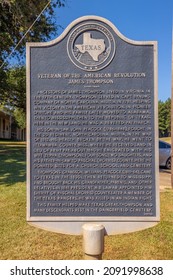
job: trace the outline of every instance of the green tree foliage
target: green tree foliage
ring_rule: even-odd
[[[24,109],[19,108],[15,108],[14,112],[13,114],[16,122],[19,128],[24,129],[26,128],[26,113],[22,110]]]
[[[24,56],[26,42],[31,41],[33,42],[38,41],[46,41],[50,39],[52,35],[57,33],[58,27],[55,21],[54,14],[55,7],[61,7],[65,5],[66,0],[51,0],[53,1],[45,0],[40,1],[34,0],[0,0],[0,104],[12,108],[17,108],[25,113],[26,109],[26,94],[25,71],[25,67],[21,66],[19,67],[9,68],[7,64],[4,63],[9,54],[13,52],[13,56],[20,58]],[[45,7],[47,4],[46,8],[40,17],[38,17]],[[18,46],[15,52],[13,51],[17,44]],[[29,31],[26,35],[27,29]]]
[[[36,1],[38,0],[0,0],[0,43],[1,41],[0,50],[0,66],[8,55],[14,48],[37,18],[48,2],[49,4],[46,9],[43,13],[38,19],[29,31],[24,39],[22,40],[17,49],[17,51],[20,55],[24,53],[26,41],[30,41],[34,42],[37,41],[44,41],[51,38],[51,35],[56,32],[58,27],[55,22],[54,15],[54,8],[57,6],[61,7],[65,5],[65,0],[55,0],[50,2],[50,4],[48,0]]]
[[[3,97],[2,99],[5,89],[6,91],[8,86],[7,81],[7,75],[6,71],[5,71],[2,69],[0,69],[0,104],[4,103],[3,102]]]
[[[17,126],[22,129],[27,127],[26,126],[26,70],[25,66],[21,66],[21,67],[12,68],[7,71],[6,74],[6,88],[4,88],[3,95],[3,102],[1,102],[0,110],[1,109],[10,111],[13,115],[15,119]]]
[[[24,111],[26,111],[26,70],[25,66],[22,66],[18,67],[9,69],[6,73],[6,79],[7,85],[5,90],[4,88],[3,97],[3,102],[6,106],[14,108],[19,108],[23,110]]]
[[[171,100],[169,97],[165,102],[161,101],[160,100],[158,104],[159,120],[159,136],[161,137],[165,137],[170,136],[171,132]]]

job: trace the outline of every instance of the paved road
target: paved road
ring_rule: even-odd
[[[162,169],[162,167],[159,171],[159,176],[160,186],[160,190],[169,189],[171,188],[171,171],[166,169]]]

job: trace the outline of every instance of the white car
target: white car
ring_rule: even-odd
[[[159,166],[166,167],[167,169],[171,169],[171,145],[168,143],[161,140],[159,140]]]

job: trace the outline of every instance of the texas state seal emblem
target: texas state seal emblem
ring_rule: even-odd
[[[67,44],[67,50],[69,57],[74,64],[81,69],[88,71],[97,71],[104,68],[109,65],[113,58],[115,54],[116,47],[114,38],[109,29],[105,26],[95,22],[88,22],[85,24],[83,24],[77,27],[70,33]]]

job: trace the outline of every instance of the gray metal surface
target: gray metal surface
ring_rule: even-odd
[[[109,221],[159,221],[158,176],[158,165],[157,110],[155,106],[157,102],[156,90],[157,84],[157,61],[156,54],[157,48],[155,42],[135,42],[126,38],[107,20],[97,17],[83,17],[70,25],[60,38],[49,43],[31,43],[27,46],[28,80],[28,215],[28,221]]]

